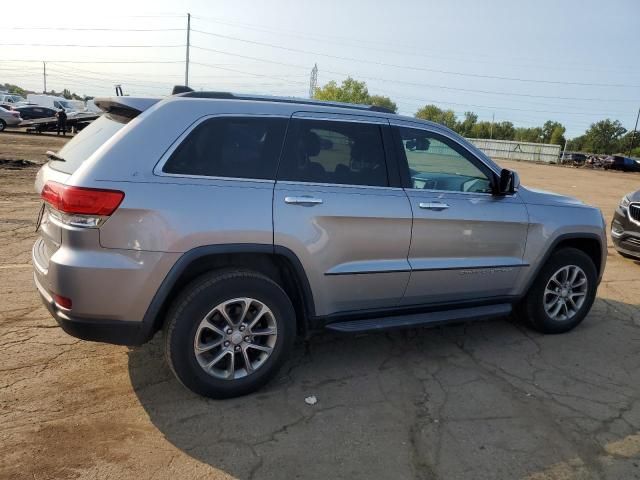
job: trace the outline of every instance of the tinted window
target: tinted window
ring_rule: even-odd
[[[291,123],[285,149],[285,153],[278,176],[282,180],[322,183],[379,186],[388,186],[388,180],[380,125],[334,121],[294,119]]]
[[[282,118],[262,117],[223,117],[206,120],[195,128],[174,152],[163,168],[163,172],[175,174],[263,179],[274,179],[285,131],[287,120]]]
[[[450,140],[424,130],[405,128],[399,128],[402,145],[408,164],[412,188],[423,189],[490,193],[491,189],[490,182],[487,176],[467,155],[462,153],[462,148]]]

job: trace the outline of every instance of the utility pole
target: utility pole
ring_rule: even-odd
[[[190,20],[191,16],[190,13],[187,13],[187,33],[186,50],[186,54],[185,77],[185,86],[189,87],[188,86],[189,82],[189,60],[190,38]]]
[[[565,139],[564,147],[562,152],[560,164],[564,164],[565,154],[568,141],[569,140]]]
[[[45,94],[47,93],[46,74],[46,63],[47,62],[43,61],[43,72],[44,88],[43,93]]]
[[[309,98],[313,98],[315,92],[317,88],[317,81],[318,69],[317,64],[313,64],[315,65],[311,71],[310,79]]]
[[[633,148],[635,139],[635,135],[638,127],[638,121],[640,118],[640,109],[639,107],[638,114],[636,120],[634,129],[632,133],[630,145],[628,153],[629,158],[631,156],[631,152]]]
[[[495,117],[495,113],[493,113],[492,116],[492,120],[490,128],[490,139],[492,139],[493,123],[494,125]]]

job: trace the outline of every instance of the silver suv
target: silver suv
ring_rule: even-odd
[[[44,202],[33,259],[36,286],[50,312],[66,332],[83,339],[131,345],[147,342],[159,329],[164,331],[166,359],[180,381],[198,394],[218,398],[247,394],[265,384],[288,356],[295,338],[322,329],[357,332],[432,325],[510,315],[513,309],[534,328],[547,333],[567,332],[581,322],[591,308],[606,263],[605,223],[600,211],[571,198],[524,188],[515,173],[501,168],[473,145],[441,125],[396,115],[375,107],[207,92],[189,92],[162,99],[119,97],[95,100],[105,113],[61,149],[37,174],[36,187]]]

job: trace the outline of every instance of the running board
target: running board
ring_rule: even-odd
[[[512,305],[508,303],[467,308],[463,308],[405,315],[400,315],[368,319],[337,322],[326,325],[325,328],[334,331],[346,333],[353,333],[393,329],[432,326],[453,322],[460,322],[480,320],[509,315],[512,311]]]

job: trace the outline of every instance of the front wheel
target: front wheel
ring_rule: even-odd
[[[6,122],[4,120],[0,119],[0,132],[4,131],[6,127]]]
[[[529,291],[519,306],[518,311],[530,326],[543,333],[564,333],[576,327],[586,316],[590,310],[595,299],[597,286],[597,272],[594,263],[588,255],[576,248],[564,248],[553,253],[541,270]]]
[[[257,390],[271,379],[285,360],[293,345],[296,330],[294,309],[288,297],[280,286],[267,277],[255,272],[239,270],[207,273],[189,284],[181,293],[174,303],[168,315],[165,334],[165,354],[167,361],[177,378],[188,388],[201,395],[213,398],[226,398],[240,396]]]

